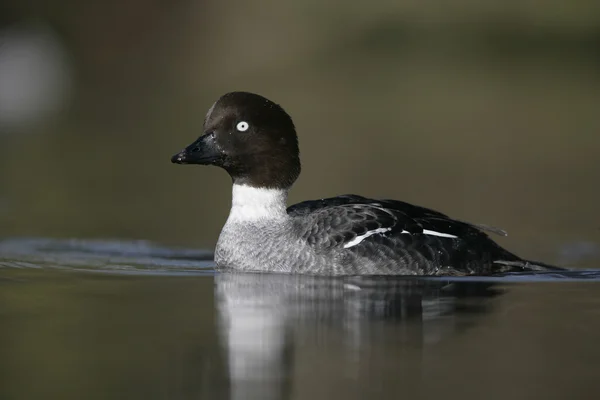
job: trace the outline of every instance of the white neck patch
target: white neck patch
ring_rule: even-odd
[[[232,192],[232,205],[227,223],[228,222],[246,222],[260,220],[271,220],[287,218],[286,206],[287,198],[287,190],[281,189],[255,188],[251,186],[234,184]]]

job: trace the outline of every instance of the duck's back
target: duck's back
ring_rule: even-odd
[[[374,200],[355,195],[345,195],[332,198],[303,202],[287,208],[296,234],[318,254],[333,256],[329,266],[313,266],[318,274],[325,268],[331,268],[335,274],[363,274],[450,275],[486,274],[516,269],[501,262],[519,262],[520,258],[497,245],[483,230],[501,233],[496,229],[479,226],[452,219],[446,215],[436,211],[395,200]]]

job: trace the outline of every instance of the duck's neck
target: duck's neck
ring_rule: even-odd
[[[234,184],[232,192],[232,205],[227,223],[228,222],[251,222],[261,220],[277,220],[284,219],[288,217],[286,210],[287,195],[288,189],[279,189],[261,188],[244,185]]]

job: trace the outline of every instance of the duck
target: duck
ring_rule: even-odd
[[[216,166],[225,170],[232,179],[232,200],[229,215],[220,233],[214,254],[216,269],[228,271],[303,274],[334,276],[357,275],[445,276],[489,275],[515,272],[548,271],[562,268],[524,259],[499,246],[488,234],[506,235],[503,230],[454,219],[440,212],[398,200],[369,198],[352,194],[306,201],[287,207],[287,194],[301,173],[300,153],[296,129],[291,117],[280,105],[256,93],[237,91],[224,94],[209,109],[204,119],[203,134],[189,145],[171,157],[172,163]]]

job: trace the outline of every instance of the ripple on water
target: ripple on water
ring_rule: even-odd
[[[205,250],[168,248],[145,241],[92,240],[74,239],[16,238],[0,240],[0,268],[55,269],[122,274],[151,275],[209,275],[214,274],[213,252]],[[528,282],[567,281],[600,281],[600,269],[581,269],[573,270],[542,272],[512,273],[499,276],[482,277],[478,276],[462,277],[419,277],[428,280],[488,282]],[[390,280],[390,277],[369,277],[375,280]]]
[[[213,253],[206,250],[177,249],[167,248],[145,241],[90,240],[73,239],[16,238],[0,240],[0,268],[58,269],[65,270],[125,274],[157,275],[201,275],[214,273]]]

